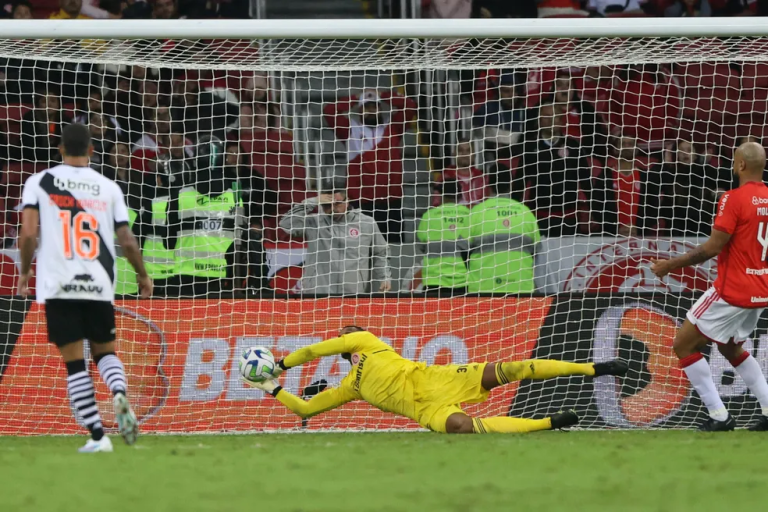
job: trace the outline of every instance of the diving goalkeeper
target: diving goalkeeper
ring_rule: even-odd
[[[526,419],[509,417],[471,418],[459,407],[463,403],[479,403],[487,400],[490,390],[498,386],[525,379],[545,379],[562,376],[581,375],[592,377],[604,375],[624,375],[629,367],[624,361],[616,360],[600,363],[572,363],[553,360],[532,360],[498,363],[472,363],[465,365],[428,365],[403,358],[391,347],[366,330],[354,325],[342,328],[339,337],[305,347],[290,354],[278,363],[275,378],[285,370],[324,356],[340,355],[352,364],[352,369],[336,388],[326,390],[306,401],[284,390],[274,378],[257,384],[244,379],[248,385],[264,390],[300,417],[307,418],[338,407],[353,400],[363,400],[383,411],[404,416],[435,432],[450,433],[520,433],[562,428],[576,424],[580,420],[573,411],[562,412],[543,419]]]

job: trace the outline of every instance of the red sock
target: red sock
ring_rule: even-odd
[[[742,354],[733,359],[729,361],[732,365],[735,368],[742,364],[746,359],[750,357],[750,353],[746,351],[743,351]]]
[[[685,368],[695,363],[703,358],[703,355],[700,351],[680,359],[679,362],[681,368]]]

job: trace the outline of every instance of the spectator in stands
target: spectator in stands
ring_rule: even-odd
[[[33,19],[32,8],[31,4],[25,0],[19,0],[14,3],[12,9],[12,19]]]
[[[184,159],[181,150],[186,146],[184,138],[177,129],[176,134],[172,134],[173,126],[168,106],[161,106],[147,112],[150,116],[145,124],[145,132],[134,144],[132,150],[134,168],[146,172],[154,170],[152,164],[156,160],[158,155],[167,154],[172,151],[176,151],[176,155],[171,155],[171,159]],[[186,156],[192,156],[193,152],[189,151]]]
[[[225,166],[229,169],[228,174],[232,176],[237,176],[243,187],[244,196],[248,197],[245,203],[245,216],[251,220],[251,227],[255,224],[264,228],[264,215],[274,216],[276,213],[277,195],[268,185],[264,177],[252,168],[249,157],[242,149],[238,141],[227,141],[226,146]]]
[[[465,259],[469,251],[469,219],[470,211],[466,206],[458,204],[460,196],[459,183],[454,179],[446,179],[442,184],[442,192],[441,205],[433,207],[424,213],[418,225],[416,236],[420,251],[424,256],[422,266],[422,280],[425,291],[438,290],[452,294],[462,294],[466,292],[467,274]]]
[[[760,7],[764,2],[761,0],[710,0],[710,4],[712,5],[714,11],[714,15],[719,16],[752,16],[757,14]]]
[[[441,185],[445,182],[451,180],[456,181],[459,188],[458,204],[471,206],[486,199],[490,194],[486,177],[482,171],[473,166],[472,158],[473,154],[471,141],[467,139],[460,139],[456,146],[455,164],[444,169],[436,183],[433,206],[439,206],[445,193],[440,191]]]
[[[566,134],[570,139],[579,140],[583,154],[605,157],[607,139],[607,130],[605,124],[598,121],[594,104],[582,98],[576,85],[567,72],[557,77],[554,82],[553,101],[556,108],[564,108],[566,115]]]
[[[34,108],[25,114],[21,123],[21,135],[22,157],[26,160],[34,161],[44,164],[58,160],[59,156],[58,147],[60,143],[63,126],[71,121],[63,114],[58,93],[49,88],[39,90],[36,94]]]
[[[140,93],[141,106],[144,111],[142,116],[146,119],[154,119],[152,112],[158,107],[159,101],[159,84],[153,80],[142,80],[138,82],[139,95]]]
[[[400,238],[402,214],[401,200],[402,196],[402,139],[408,121],[415,116],[416,106],[413,101],[404,97],[400,93],[380,92],[366,89],[360,97],[349,97],[325,106],[324,111],[326,122],[335,132],[337,137],[347,142],[348,161],[347,180],[349,199],[360,202],[361,210],[371,213],[390,242],[399,242]]]
[[[252,114],[251,129],[258,129],[262,130],[273,129],[280,129],[280,113],[278,105],[270,99],[268,88],[269,84],[267,75],[256,73],[245,82],[243,94],[243,98]]]
[[[523,157],[523,178],[531,191],[529,199],[542,231],[547,236],[565,236],[575,234],[577,228],[578,198],[579,186],[589,182],[590,171],[583,159],[579,143],[565,135],[565,115],[557,112],[553,103],[545,103],[539,106],[538,117],[538,129],[529,133],[531,137],[526,143],[526,147]]]
[[[469,216],[470,240],[470,254],[468,264],[468,293],[530,293],[535,291],[534,276],[534,266],[536,249],[541,237],[536,218],[528,207],[510,197],[511,176],[509,171],[495,173],[492,180],[495,195],[471,209]]]
[[[80,12],[84,15],[94,19],[119,19],[123,16],[113,13],[108,10],[101,8],[99,0],[82,0],[82,6]],[[109,3],[104,1],[105,5]],[[139,0],[140,4],[141,0]]]
[[[473,115],[473,125],[477,132],[478,137],[485,140],[486,149],[497,150],[496,159],[507,159],[519,151],[516,147],[524,131],[525,117],[525,96],[522,90],[523,79],[511,73],[504,73],[499,80],[498,99],[491,100],[481,106]]]
[[[594,188],[589,194],[592,201],[592,219],[597,225],[594,234],[628,236],[637,236],[643,230],[651,230],[657,222],[655,213],[658,202],[657,188],[647,184],[648,179],[645,173],[638,168],[636,157],[636,140],[625,135],[616,141],[617,147],[598,175],[591,180]],[[649,193],[653,189],[653,194]]]
[[[72,122],[87,124],[92,113],[104,113],[104,108],[102,93],[98,87],[93,87],[89,90],[87,98],[79,98],[76,102],[76,112]],[[109,125],[115,130],[118,135],[122,134],[122,130],[116,117],[112,115],[107,115],[106,119]]]
[[[679,140],[672,151],[664,151],[664,163],[659,163],[662,193],[660,216],[665,222],[672,236],[692,236],[709,234],[716,203],[720,194],[730,188],[731,177],[727,171],[719,171],[707,162],[702,147],[687,140]]]
[[[57,12],[50,15],[50,19],[90,19],[90,17],[83,14],[81,14],[82,4],[82,0],[60,0],[59,4],[61,9]]]
[[[643,12],[641,5],[646,0],[588,0],[587,5],[588,10],[601,16],[605,16],[613,14],[619,14],[623,13],[628,14],[642,14]]]
[[[115,118],[121,129],[131,141],[138,139],[143,132],[144,124],[144,114],[141,107],[141,97],[132,87],[135,83],[130,72],[126,71],[116,76],[109,76],[105,78],[105,83],[109,92],[102,102],[102,109],[111,116]]]
[[[349,208],[346,192],[337,190],[309,198],[293,207],[280,221],[280,227],[293,236],[303,237],[307,244],[307,251],[300,288],[303,294],[358,295],[375,291],[386,292],[391,290],[390,273],[388,264],[389,252],[388,246],[373,218],[359,211]],[[377,291],[372,289],[371,281],[380,283]]]
[[[128,208],[141,216],[145,214],[149,215],[145,220],[146,225],[151,224],[151,204],[155,194],[155,185],[152,181],[154,176],[136,171],[130,167],[130,156],[128,144],[119,140],[111,148],[101,168],[102,174],[116,182],[120,187],[125,197]]]
[[[179,120],[184,120],[184,132],[193,134],[197,132],[197,121],[200,115],[198,105],[198,96],[199,92],[198,77],[197,73],[191,71],[188,71],[176,77],[173,82],[171,102],[171,118]]]
[[[178,7],[177,0],[156,0],[154,4],[153,17],[156,19],[166,20],[179,19]]]
[[[582,9],[581,0],[537,0],[538,10],[538,16],[542,18],[556,16],[589,16],[589,12]]]
[[[517,0],[513,1],[501,0],[474,0],[471,2],[472,12],[472,17],[477,18],[534,18],[538,17],[537,3],[536,0]]]
[[[91,136],[91,140],[95,150],[91,156],[91,162],[97,166],[101,165],[106,159],[116,139],[116,133],[114,127],[110,125],[106,116],[99,112],[94,112],[89,115],[88,125]]]
[[[712,16],[712,9],[708,1],[709,0],[677,0],[667,7],[664,12],[664,15],[668,17],[707,17]]]
[[[424,16],[425,18],[446,19],[464,19],[472,17],[473,0],[431,0]]]

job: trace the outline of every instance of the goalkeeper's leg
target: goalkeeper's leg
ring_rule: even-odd
[[[448,417],[445,426],[446,433],[525,433],[546,430],[558,429],[575,425],[580,420],[574,411],[566,411],[541,419],[529,419],[510,417],[473,418],[463,413],[455,413]]]
[[[490,390],[498,386],[526,379],[540,380],[558,377],[578,375],[593,377],[605,375],[625,375],[628,369],[627,363],[620,360],[614,360],[598,363],[574,363],[555,360],[544,360],[535,359],[529,360],[488,364],[483,372],[482,383],[483,389]]]

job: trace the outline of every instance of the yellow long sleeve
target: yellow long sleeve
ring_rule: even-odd
[[[283,363],[286,368],[292,368],[321,357],[346,353],[352,353],[367,350],[374,350],[378,348],[392,348],[369,332],[365,331],[361,331],[348,334],[308,346],[295,351],[284,358]]]
[[[294,395],[283,389],[280,389],[275,398],[293,412],[302,418],[308,418],[329,410],[336,408],[355,399],[355,395],[349,390],[343,387],[332,388],[320,393],[308,401],[306,401]]]

